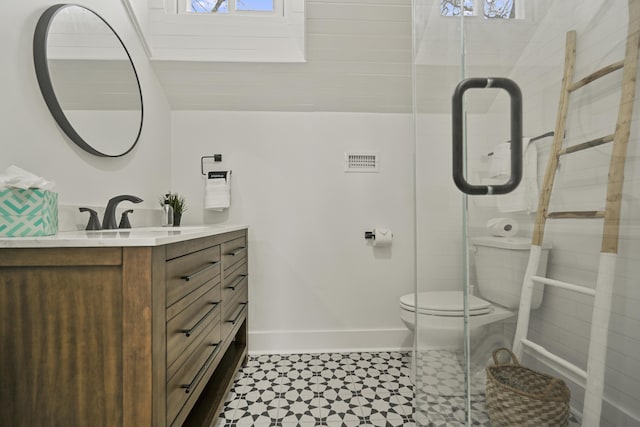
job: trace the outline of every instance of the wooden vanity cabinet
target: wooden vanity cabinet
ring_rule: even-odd
[[[208,426],[214,423],[232,381],[246,357],[248,263],[246,229],[160,246],[146,247],[0,249],[0,419],[12,426],[116,426],[137,427]]]

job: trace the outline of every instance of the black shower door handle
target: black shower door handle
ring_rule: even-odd
[[[457,86],[452,97],[452,134],[453,164],[453,179],[456,185],[462,192],[471,195],[507,194],[516,189],[522,178],[523,167],[522,162],[522,94],[517,84],[510,79],[494,77],[495,78],[469,78],[461,81]],[[463,95],[469,89],[484,89],[486,88],[500,88],[506,90],[510,97],[511,104],[510,113],[511,171],[509,179],[505,184],[491,186],[487,185],[473,185],[468,183],[465,177],[463,139]]]

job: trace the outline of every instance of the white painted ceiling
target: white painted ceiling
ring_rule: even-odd
[[[306,0],[306,63],[237,63],[153,61],[153,66],[165,90],[172,109],[183,110],[319,111],[408,113],[412,111],[412,25],[411,0]],[[416,60],[419,111],[431,113],[449,113],[451,91],[461,77],[460,20],[439,16],[439,0],[419,0],[422,27]],[[508,74],[536,30],[535,23],[546,10],[547,0],[540,0],[527,8],[529,19],[509,22],[476,18],[465,21],[466,42],[465,75],[470,76],[503,76]],[[474,97],[471,107],[472,111],[485,111],[496,96],[492,93]]]
[[[306,0],[306,63],[233,63],[154,61],[153,65],[166,92],[173,110],[247,110],[270,111],[411,112],[411,0]]]

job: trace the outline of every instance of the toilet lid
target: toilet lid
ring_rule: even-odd
[[[463,302],[463,293],[460,291],[435,291],[433,292],[423,292],[418,294],[418,313],[445,316],[457,316],[461,317],[464,315]],[[491,303],[472,295],[468,297],[469,313],[470,316],[485,314],[491,312]],[[410,294],[402,296],[399,302],[403,308],[411,311],[415,311],[415,294]]]

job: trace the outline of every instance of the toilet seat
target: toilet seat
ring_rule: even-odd
[[[415,305],[415,294],[409,294],[405,295],[400,298],[400,304],[403,309],[410,311],[416,311],[420,314],[424,314],[437,316],[460,317],[464,317],[463,300],[463,295],[462,291],[434,291],[418,293],[418,306],[417,311]],[[492,309],[492,304],[471,294],[468,298],[468,307],[470,316],[476,316],[490,313]]]

